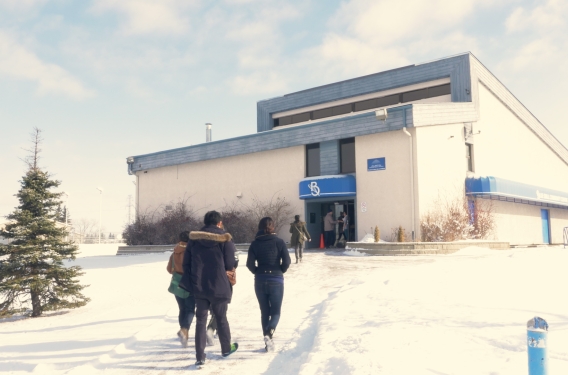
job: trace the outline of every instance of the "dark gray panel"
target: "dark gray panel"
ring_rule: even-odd
[[[339,149],[338,140],[331,140],[333,141],[320,142],[320,155],[321,175],[334,175],[339,173]]]
[[[297,114],[292,116],[292,124],[296,123],[303,122],[310,120],[310,112],[305,112],[307,113],[303,113]]]
[[[400,103],[400,95],[396,94],[397,95],[392,95],[380,98],[378,98],[377,103],[377,108],[386,106],[395,105]]]
[[[334,116],[346,114],[350,113],[352,110],[352,105],[350,104],[347,104],[343,105],[332,107],[332,115]]]
[[[288,125],[292,123],[292,116],[285,116],[278,119],[279,121],[279,126]]]
[[[355,108],[354,109],[355,112],[366,110],[378,107],[377,103],[377,99],[372,99],[368,100],[362,101],[354,103]]]
[[[451,93],[451,89],[450,84],[446,84],[448,85],[444,85],[433,87],[428,88],[428,97],[435,97],[452,94]]]
[[[313,118],[314,120],[323,118],[330,117],[333,115],[332,112],[332,108],[325,108],[325,109],[313,111]]]
[[[402,101],[403,103],[424,99],[428,97],[428,89],[426,88],[424,89],[416,90],[408,92],[402,94]]]

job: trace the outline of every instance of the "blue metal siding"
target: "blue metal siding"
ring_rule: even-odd
[[[424,64],[406,67],[340,82],[310,89],[263,101],[257,102],[257,131],[261,132],[273,129],[273,121],[271,117],[273,113],[285,111],[371,93],[447,77],[451,77],[452,91],[452,101],[459,102],[471,101],[471,95],[466,93],[466,89],[471,93],[470,63],[469,65],[470,54],[466,54],[444,59]]]
[[[401,110],[395,111],[389,111],[388,119],[384,121],[377,120],[373,112],[354,115],[348,117],[265,132],[192,146],[149,154],[134,156],[134,162],[131,168],[131,172],[187,163],[246,154],[313,143],[317,143],[401,129],[405,126],[403,119],[403,114]],[[410,125],[411,116],[406,117],[406,126]],[[406,113],[412,113],[409,109]]]
[[[320,142],[320,171],[321,175],[334,175],[339,174],[339,157],[340,159],[339,150],[339,140],[334,140],[330,141]]]

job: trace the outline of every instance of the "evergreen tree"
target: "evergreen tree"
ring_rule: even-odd
[[[64,259],[74,259],[79,248],[71,242],[65,241],[67,234],[67,227],[57,223],[56,209],[61,205],[60,198],[62,194],[50,191],[60,185],[59,181],[51,179],[49,173],[40,169],[38,165],[41,130],[35,128],[32,134],[33,149],[27,159],[28,169],[21,182],[21,187],[17,195],[20,203],[11,214],[6,217],[9,221],[0,235],[12,241],[8,245],[0,245],[0,317],[8,316],[26,311],[31,302],[31,316],[36,317],[47,311],[84,306],[89,300],[81,292],[85,286],[79,284],[77,278],[83,274],[79,266],[65,267],[63,263]]]

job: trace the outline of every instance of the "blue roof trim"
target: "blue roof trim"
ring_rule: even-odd
[[[491,176],[486,177],[472,178],[467,178],[465,182],[467,195],[485,198],[497,199],[512,202],[530,204],[549,207],[568,209],[568,193],[537,186],[522,183]]]

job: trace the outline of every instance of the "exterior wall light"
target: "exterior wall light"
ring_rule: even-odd
[[[377,120],[381,120],[385,121],[387,118],[388,117],[387,110],[386,108],[382,108],[384,109],[379,109],[375,111],[375,115],[377,119]]]

